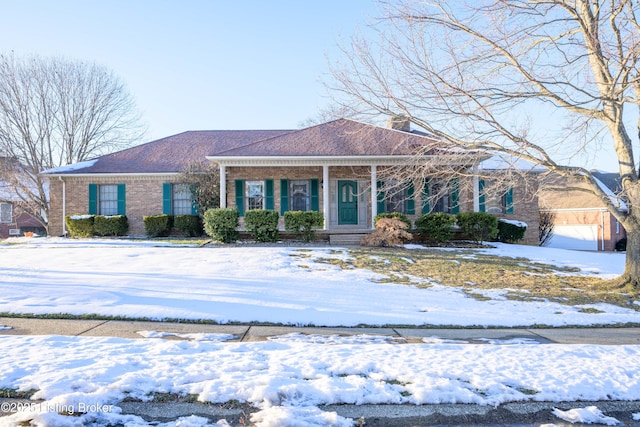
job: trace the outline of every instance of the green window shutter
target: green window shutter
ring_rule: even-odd
[[[269,179],[265,180],[265,209],[269,210],[273,210],[274,208],[274,180],[272,179]]]
[[[456,214],[460,213],[460,189],[459,182],[458,178],[454,178],[451,182],[450,198],[451,202],[451,213]]]
[[[319,211],[319,180],[317,179],[311,179],[310,182],[311,188],[310,209],[313,211]]]
[[[126,185],[124,184],[118,184],[117,188],[118,208],[118,215],[125,215],[126,213]]]
[[[378,191],[377,194],[377,212],[378,214],[383,213],[385,213],[385,196],[386,198],[385,192],[380,190],[383,186],[385,184],[381,181],[378,181],[377,184]]]
[[[244,216],[244,180],[235,180],[235,191],[236,207],[240,216]]]
[[[288,211],[289,205],[289,199],[288,195],[289,185],[287,179],[280,179],[280,214],[283,215]]]
[[[410,182],[409,185],[406,190],[405,207],[405,213],[409,215],[411,215],[415,214],[415,202],[414,198],[415,194],[415,190],[413,182]]]
[[[509,188],[506,194],[505,195],[505,205],[506,203],[505,209],[505,213],[508,214],[513,214],[514,212],[513,199],[513,188]]]
[[[479,180],[478,184],[479,188],[479,212],[486,212],[486,197],[484,191],[485,185],[485,181],[483,180]]]
[[[423,184],[421,192],[421,200],[422,206],[421,213],[426,214],[430,212],[430,182],[429,178],[423,178]]]
[[[88,189],[88,213],[91,215],[96,215],[98,212],[98,188],[97,184],[89,184]]]
[[[163,183],[163,202],[162,207],[163,205],[163,211],[162,209],[163,214],[170,215],[172,214],[172,184],[170,183]]]
[[[194,193],[194,192],[198,191],[199,187],[198,184],[190,184],[189,187],[190,192],[191,196],[191,214],[194,215],[199,215],[199,206],[195,198]]]

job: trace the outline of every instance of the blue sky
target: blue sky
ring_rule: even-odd
[[[337,43],[346,42],[357,29],[365,27],[367,19],[378,14],[375,0],[255,0],[221,1],[109,0],[13,1],[3,0],[1,9],[0,52],[13,51],[17,54],[60,55],[70,58],[97,62],[110,68],[125,81],[148,125],[147,139],[154,139],[189,130],[208,129],[250,129],[297,128],[303,121],[317,116],[320,109],[329,104],[321,79],[329,70],[327,58],[338,57]]]
[[[329,74],[329,62],[341,60],[338,44],[346,44],[356,31],[366,32],[366,24],[382,13],[375,0],[94,0],[0,0],[0,52],[14,51],[18,55],[38,54],[43,56],[56,55],[99,63],[111,69],[126,83],[149,128],[144,142],[189,130],[214,129],[297,129],[304,121],[318,116],[319,111],[330,104],[321,80]],[[596,151],[583,160],[592,163],[584,166],[613,171],[618,169],[614,156],[608,149],[604,152]]]

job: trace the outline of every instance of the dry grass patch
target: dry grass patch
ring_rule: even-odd
[[[461,288],[470,297],[483,300],[491,299],[480,290],[507,290],[504,296],[510,299],[526,301],[546,300],[568,305],[578,305],[600,303],[610,303],[640,311],[640,306],[630,303],[630,297],[634,292],[629,289],[622,289],[613,281],[600,279],[591,275],[581,275],[578,268],[555,266],[531,261],[525,258],[513,258],[490,255],[474,249],[441,250],[437,249],[409,250],[398,248],[350,248],[348,258],[324,258],[319,261],[336,265],[346,269],[357,268],[368,269],[384,276],[380,282],[402,283],[426,287],[431,283]]]

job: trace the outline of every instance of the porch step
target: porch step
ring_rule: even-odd
[[[359,234],[331,234],[329,237],[329,241],[331,245],[340,246],[360,246],[360,239],[368,233],[361,233]]]

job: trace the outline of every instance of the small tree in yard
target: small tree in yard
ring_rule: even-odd
[[[640,3],[632,0],[524,0],[520,1],[446,0],[419,1],[400,0],[382,3],[387,12],[373,29],[378,37],[355,38],[351,48],[344,48],[346,66],[334,68],[333,94],[337,104],[357,114],[390,118],[401,115],[416,126],[426,131],[440,144],[457,149],[497,153],[543,166],[547,171],[582,181],[625,229],[628,237],[625,270],[620,279],[621,285],[630,285],[637,292],[640,288],[640,181],[636,154],[640,97]],[[612,198],[599,184],[589,169],[575,166],[576,160],[601,157],[603,148],[617,156],[622,190]],[[622,209],[615,197],[625,199],[628,209]]]
[[[402,245],[406,241],[412,240],[413,236],[406,230],[407,226],[405,222],[397,217],[391,218],[381,218],[376,223],[376,228],[372,233],[365,236],[361,239],[361,245],[366,246],[381,246],[385,247]]]
[[[204,215],[207,210],[220,207],[220,180],[219,169],[217,165],[205,160],[194,162],[186,166],[180,175],[180,183],[189,185],[194,203],[197,205],[200,215]]]

